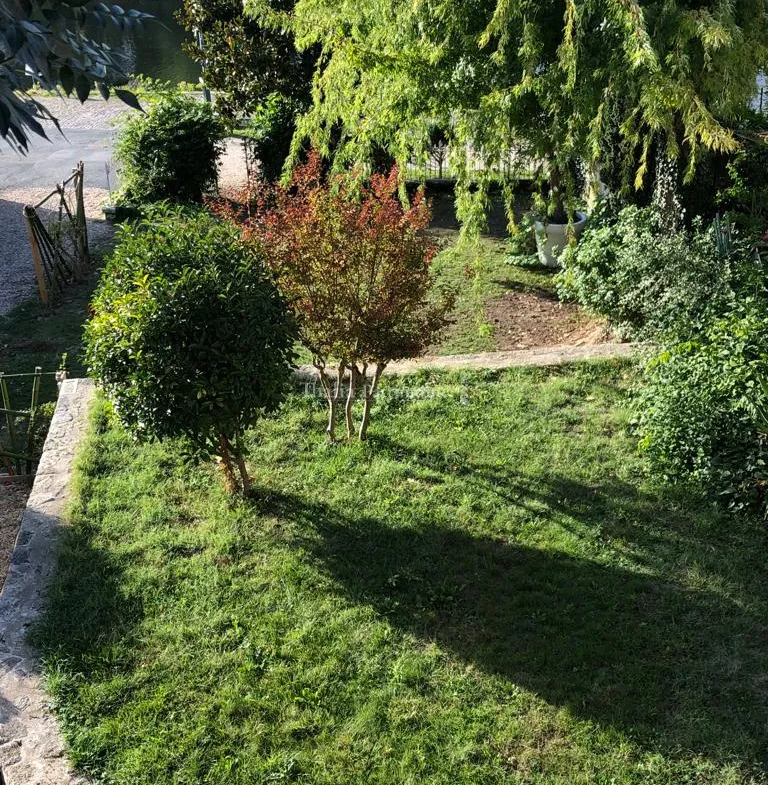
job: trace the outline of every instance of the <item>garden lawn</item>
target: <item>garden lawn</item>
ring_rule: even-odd
[[[89,300],[99,272],[96,265],[86,280],[67,287],[59,300],[50,307],[44,305],[35,297],[15,308],[8,314],[0,317],[0,371],[9,374],[33,373],[38,365],[45,373],[54,372],[61,367],[63,355],[66,355],[66,367],[73,378],[85,376],[82,354],[82,340],[83,326],[88,317]],[[13,401],[21,408],[28,406],[31,381],[13,384],[12,391],[20,396]],[[57,388],[53,377],[47,377],[42,380],[41,402],[57,400]]]
[[[80,454],[71,527],[65,534],[47,616],[33,637],[44,649],[47,681],[76,765],[110,783],[141,785],[299,783],[417,785],[478,783],[730,785],[765,782],[768,747],[768,599],[765,534],[756,524],[720,518],[693,490],[671,489],[646,479],[629,433],[624,391],[633,381],[628,365],[597,364],[563,368],[384,379],[368,444],[329,446],[323,440],[324,413],[319,399],[297,393],[278,419],[262,423],[253,434],[251,463],[259,498],[229,507],[216,469],[186,467],[171,445],[136,446],[96,407],[89,441]]]
[[[431,263],[437,290],[449,289],[456,293],[455,307],[450,315],[451,324],[437,345],[430,350],[430,354],[445,355],[484,352],[528,347],[508,346],[503,334],[506,329],[518,322],[516,332],[531,317],[541,320],[542,314],[521,312],[541,304],[552,308],[557,301],[554,271],[544,268],[533,261],[536,257],[512,257],[503,241],[488,237],[484,237],[456,242],[457,234],[443,233],[442,239],[447,245]],[[542,322],[533,345],[557,344],[567,342],[558,337],[548,340],[548,333],[557,334],[549,324],[549,331]],[[571,305],[562,310],[561,318],[564,329],[574,319],[570,311],[576,309]],[[500,323],[495,325],[489,315],[500,310]],[[516,300],[505,307],[505,299],[510,298],[523,298],[524,302]],[[583,318],[585,325],[590,319],[585,314]]]

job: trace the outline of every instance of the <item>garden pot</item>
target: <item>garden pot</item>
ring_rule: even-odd
[[[102,209],[106,220],[110,222],[114,222],[116,220],[118,208],[114,205],[105,205]]]
[[[583,232],[587,222],[587,215],[580,212],[575,212],[576,219],[571,225],[551,223],[544,224],[538,221],[535,222],[535,232],[538,255],[542,265],[549,267],[558,267],[560,255],[567,245],[572,234],[578,239]]]

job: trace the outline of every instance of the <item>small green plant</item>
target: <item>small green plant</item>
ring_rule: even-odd
[[[166,200],[176,203],[200,203],[204,194],[215,187],[218,175],[218,162],[223,150],[225,125],[210,105],[192,97],[179,94],[166,94],[145,114],[134,116],[125,124],[117,142],[115,156],[121,168],[122,200],[137,205]]]
[[[193,453],[203,458],[219,457],[229,491],[239,490],[235,467],[239,470],[241,491],[247,495],[251,485],[245,465],[244,433],[263,414],[275,411],[282,401],[290,371],[295,333],[283,302],[259,253],[240,239],[239,232],[205,214],[165,210],[152,212],[146,220],[124,228],[93,301],[93,319],[86,327],[86,351],[89,368],[114,405],[116,416],[135,436],[143,439],[183,437]]]
[[[296,128],[296,118],[303,108],[303,103],[278,93],[271,93],[265,101],[255,108],[250,118],[249,124],[244,134],[248,141],[252,155],[260,164],[262,177],[269,181],[276,181],[282,173]]]

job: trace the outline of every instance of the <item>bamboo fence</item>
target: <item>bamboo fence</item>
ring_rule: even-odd
[[[23,210],[28,232],[36,278],[41,301],[47,306],[61,293],[66,285],[85,276],[90,260],[87,227],[83,197],[84,165],[81,161],[75,168],[71,176],[35,205],[26,205]],[[46,227],[39,210],[54,197],[58,197],[58,204],[54,209],[55,219]]]

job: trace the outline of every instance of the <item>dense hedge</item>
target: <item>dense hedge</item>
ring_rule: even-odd
[[[577,300],[588,309],[609,319],[617,330],[626,337],[643,339],[658,337],[659,333],[690,332],[705,325],[713,314],[720,313],[732,297],[734,254],[719,254],[713,231],[698,223],[689,231],[670,232],[662,227],[658,214],[651,208],[626,207],[616,217],[604,213],[595,215],[578,246],[567,249],[563,257],[564,271],[557,277],[560,296]]]
[[[763,298],[749,298],[735,305],[694,340],[677,343],[663,350],[648,366],[644,385],[639,389],[636,403],[643,448],[655,469],[674,480],[692,478],[703,482],[714,495],[735,509],[760,508],[765,515],[765,484],[768,479],[766,442],[768,403],[768,302]]]
[[[166,95],[145,114],[133,116],[123,128],[117,141],[115,154],[120,167],[123,201],[137,205],[165,200],[177,203],[199,203],[205,193],[215,187],[218,175],[218,162],[224,148],[225,126],[211,106],[191,96],[181,95]]]

